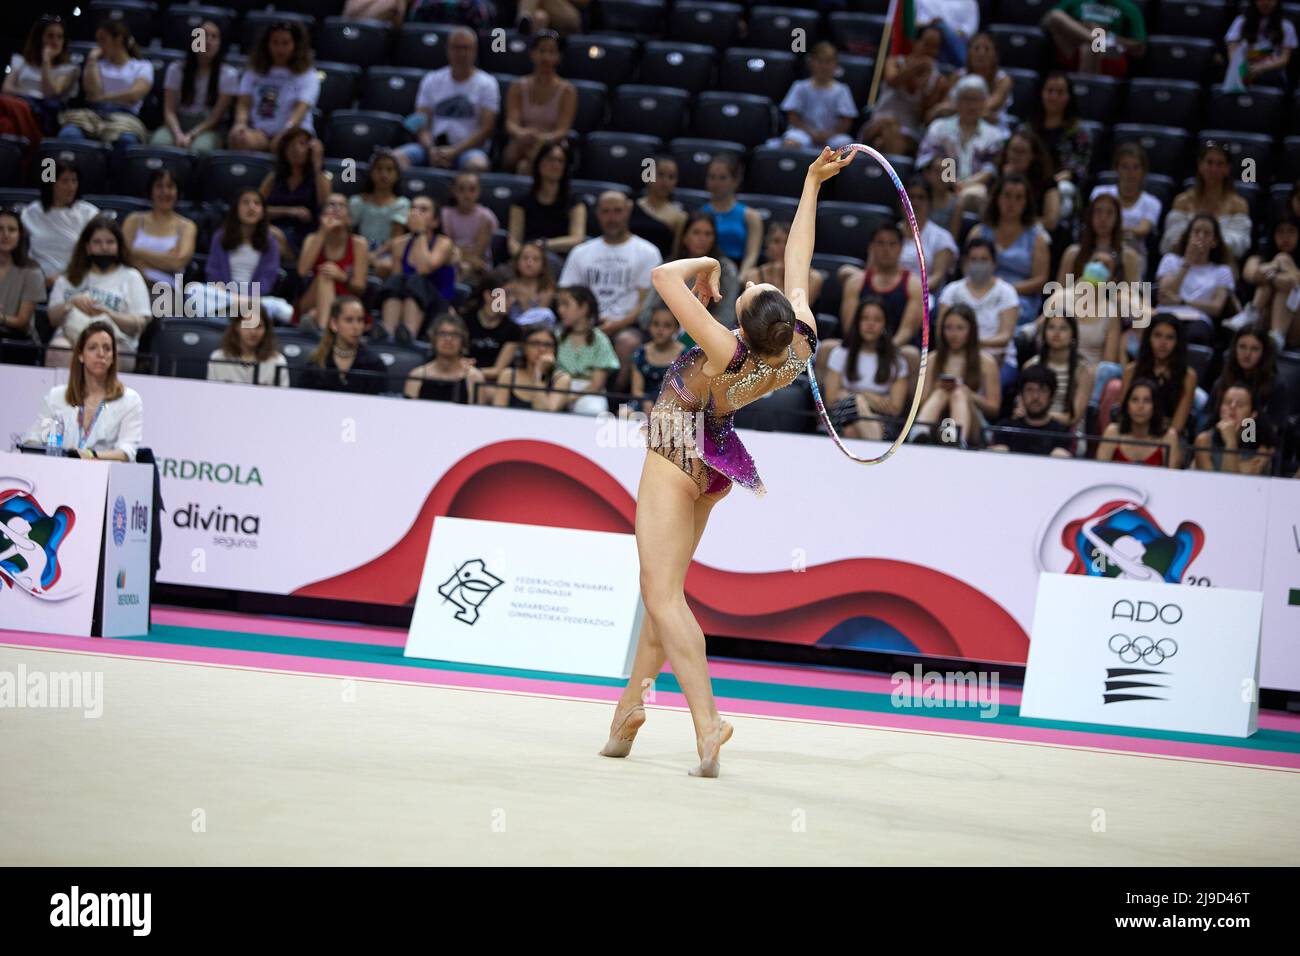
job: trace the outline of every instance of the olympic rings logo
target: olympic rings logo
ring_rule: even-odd
[[[1115,633],[1108,643],[1110,650],[1118,655],[1123,662],[1131,664],[1141,661],[1150,665],[1157,665],[1176,655],[1178,648],[1177,642],[1170,638],[1163,638],[1156,640],[1144,635],[1131,639],[1123,633]]]

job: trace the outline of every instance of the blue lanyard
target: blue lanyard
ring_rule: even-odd
[[[84,405],[78,408],[78,422],[80,433],[78,444],[78,450],[85,449],[89,435],[93,430],[102,411],[105,405],[105,400],[101,400],[91,421],[89,428],[85,427],[84,422]]]

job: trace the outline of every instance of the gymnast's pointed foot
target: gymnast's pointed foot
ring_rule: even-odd
[[[637,732],[647,718],[643,703],[638,703],[623,712],[616,711],[608,742],[598,754],[609,757],[627,757]],[[653,681],[648,678],[641,682],[642,700]]]
[[[732,736],[733,726],[719,717],[716,729],[702,738],[697,738],[697,748],[701,761],[699,766],[688,771],[691,776],[717,778],[720,770],[720,749]]]

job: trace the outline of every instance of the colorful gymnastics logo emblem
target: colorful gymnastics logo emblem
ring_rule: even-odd
[[[75,513],[65,505],[48,514],[34,496],[34,486],[25,479],[0,478],[0,583],[40,599],[59,600],[74,596],[75,592],[66,592],[56,587],[62,575],[57,553],[75,524]]]
[[[127,513],[125,501],[122,496],[118,496],[114,502],[111,519],[111,531],[114,544],[119,547],[123,544],[126,535],[127,525]]]

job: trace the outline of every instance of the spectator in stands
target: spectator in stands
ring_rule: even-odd
[[[561,324],[561,336],[557,354],[558,367],[571,377],[571,390],[587,393],[574,397],[570,406],[575,413],[594,416],[609,410],[608,398],[604,395],[609,374],[618,370],[621,363],[607,334],[598,327],[598,304],[595,296],[589,288],[582,286],[562,286],[557,293],[557,308]]]
[[[367,241],[372,254],[372,266],[379,275],[387,276],[395,265],[391,253],[393,240],[407,231],[407,221],[411,205],[410,198],[396,194],[396,189],[401,177],[399,164],[390,149],[378,149],[371,157],[361,192],[349,197],[349,210],[355,228]]]
[[[547,326],[538,324],[530,328],[523,342],[523,366],[503,369],[498,380],[500,387],[493,389],[492,404],[498,407],[525,408],[546,411],[562,411],[569,403],[570,376],[557,366],[556,353],[558,345],[555,332]]]
[[[714,217],[718,246],[726,256],[736,263],[739,272],[743,273],[755,265],[760,252],[762,236],[762,220],[758,210],[738,201],[736,197],[742,175],[740,163],[737,157],[726,153],[713,156],[706,169],[706,187],[710,194],[710,200],[700,208]]]
[[[1009,136],[998,159],[997,166],[1001,177],[1016,175],[1023,176],[1028,182],[1036,199],[1037,219],[1049,235],[1055,232],[1060,221],[1061,195],[1054,177],[1053,161],[1044,144],[1028,125],[1022,125]]]
[[[1013,82],[1011,76],[1000,68],[997,50],[991,35],[981,31],[971,38],[964,61],[965,65],[956,78],[972,75],[982,78],[990,92],[985,107],[984,119],[1004,129],[1009,127],[1008,117],[1013,101]],[[949,87],[948,96],[929,111],[927,121],[954,114],[957,108],[954,84]]]
[[[1161,200],[1145,190],[1146,177],[1149,171],[1149,161],[1145,151],[1139,143],[1123,143],[1116,147],[1113,160],[1117,179],[1117,184],[1099,184],[1093,188],[1090,199],[1094,200],[1100,195],[1113,195],[1120,203],[1122,222],[1122,234],[1125,247],[1132,250],[1136,257],[1135,278],[1146,275],[1148,238],[1160,220],[1162,209]]]
[[[1232,22],[1224,38],[1228,53],[1228,65],[1223,84],[1227,89],[1242,89],[1255,86],[1285,87],[1287,66],[1292,52],[1298,44],[1295,23],[1283,17],[1282,0],[1244,0],[1241,13]]]
[[[951,270],[958,252],[958,248],[953,236],[943,225],[932,218],[933,190],[925,176],[912,176],[907,185],[907,194],[920,233],[925,262],[928,286],[933,296],[941,290]],[[919,265],[910,223],[905,217],[898,221],[903,239],[899,260],[900,269],[919,274]]]
[[[547,143],[565,139],[573,127],[578,101],[577,88],[556,73],[562,57],[558,34],[548,31],[534,33],[530,41],[530,57],[534,66],[533,72],[511,83],[507,91],[505,109],[505,130],[509,138],[502,154],[502,167],[509,172],[526,175],[532,166],[538,150]]]
[[[1183,433],[1193,409],[1197,387],[1197,373],[1188,365],[1186,340],[1183,323],[1166,314],[1158,314],[1144,331],[1137,359],[1124,370],[1123,387],[1126,393],[1134,380],[1144,380],[1152,383],[1158,409],[1164,421],[1179,435]]]
[[[557,320],[553,311],[556,286],[547,258],[539,242],[529,242],[524,244],[514,258],[511,267],[511,276],[505,287],[510,319],[522,327],[539,322],[554,324]]]
[[[918,160],[916,168],[920,176],[925,179],[930,188],[930,210],[929,217],[946,230],[956,240],[961,236],[963,208],[960,203],[955,176],[949,177],[945,171],[946,165],[940,156],[932,156],[924,163]]]
[[[1261,324],[1268,329],[1279,350],[1300,345],[1300,271],[1297,267],[1297,242],[1300,237],[1300,220],[1285,214],[1274,226],[1270,259],[1267,252],[1251,256],[1243,268],[1241,276],[1255,287],[1255,293],[1239,321],[1230,319],[1224,324],[1234,327]]]
[[[969,45],[974,43],[980,20],[980,6],[973,0],[917,0],[914,13],[916,27],[935,27],[942,32],[943,40],[941,54],[943,61],[955,67],[967,62]]]
[[[1061,193],[1061,218],[1068,221],[1073,219],[1078,200],[1078,191],[1087,180],[1093,149],[1092,135],[1079,119],[1067,74],[1055,69],[1044,78],[1038,103],[1034,107],[1030,125],[1046,146],[1053,160],[1057,185]]]
[[[570,192],[570,164],[568,147],[563,141],[543,144],[532,162],[533,182],[528,196],[521,203],[511,205],[509,219],[510,248],[513,255],[523,242],[541,240],[545,250],[562,255],[586,240],[587,212],[585,204]]]
[[[218,25],[209,19],[200,24],[204,34],[203,50],[188,49],[184,61],[174,61],[167,66],[164,76],[163,126],[156,130],[151,139],[152,145],[180,147],[202,155],[223,147],[225,123],[233,102],[239,95],[239,70],[225,63],[226,45]]]
[[[384,283],[380,294],[381,308],[380,328],[386,337],[407,345],[417,341],[429,317],[445,311],[454,292],[455,273],[451,264],[456,251],[451,239],[437,231],[438,212],[435,201],[430,196],[420,196],[411,201],[407,221],[409,231],[394,239],[392,248],[393,270]]]
[[[1040,366],[1027,366],[1019,375],[1018,390],[1018,415],[1001,419],[992,430],[989,450],[1058,457],[1072,457],[1070,448],[1074,440],[1070,427],[1052,414],[1051,409],[1060,391],[1056,377],[1047,369]]]
[[[998,178],[992,186],[981,223],[972,230],[971,235],[990,240],[996,249],[996,274],[1013,285],[1020,300],[1018,325],[1034,321],[1040,313],[1041,293],[1049,277],[1050,259],[1050,244],[1046,232],[1036,223],[1037,201],[1030,183],[1022,176],[1015,174]]]
[[[80,190],[79,169],[74,161],[55,159],[52,180],[42,175],[39,185],[40,198],[22,208],[21,218],[29,238],[32,257],[41,269],[48,290],[66,269],[78,240],[85,227],[100,212],[95,205],[79,198]]]
[[[1094,385],[1095,374],[1093,366],[1081,355],[1078,322],[1071,314],[1045,316],[1040,328],[1037,354],[1025,361],[1024,372],[1036,366],[1044,368],[1054,375],[1055,384],[1048,413],[1051,419],[1070,429],[1081,433]]]
[[[42,415],[26,435],[29,441],[44,443],[49,430],[56,420],[61,420],[64,427],[63,448],[75,451],[83,458],[134,462],[143,434],[142,399],[135,390],[123,385],[118,377],[120,331],[108,321],[91,322],[78,333],[74,347],[70,348],[70,368],[67,383],[53,386],[45,397]]]
[[[483,172],[491,168],[487,152],[500,108],[500,90],[497,81],[489,74],[476,68],[477,35],[464,27],[455,29],[447,41],[449,66],[429,72],[420,83],[415,105],[422,118],[416,133],[417,141],[398,148],[396,154],[402,164],[461,169]]]
[[[1199,212],[1192,218],[1190,226],[1183,231],[1175,250],[1165,254],[1157,267],[1158,301],[1160,311],[1172,314],[1187,323],[1186,333],[1190,341],[1200,344],[1212,342],[1215,324],[1234,290],[1235,282],[1229,263],[1228,254],[1215,216]]]
[[[1095,458],[1099,461],[1125,462],[1152,466],[1176,468],[1181,466],[1182,451],[1177,432],[1167,424],[1156,397],[1158,388],[1153,381],[1139,378],[1127,386],[1120,407],[1118,421],[1112,421],[1106,428],[1102,440],[1098,444]]]
[[[36,305],[46,302],[47,293],[41,272],[30,256],[28,239],[19,214],[13,210],[3,209],[0,213],[0,350],[6,341],[35,344],[39,342],[33,321]],[[23,364],[35,364],[25,360]]]
[[[1146,51],[1146,28],[1142,11],[1130,0],[1106,0],[1105,4],[1087,0],[1061,0],[1041,21],[1042,29],[1053,38],[1060,64],[1071,71],[1124,77],[1128,69],[1128,57],[1141,58]]]
[[[1060,260],[1057,281],[1064,286],[1071,275],[1077,283],[1084,275],[1088,267],[1096,260],[1105,266],[1106,276],[1102,281],[1139,282],[1142,276],[1137,253],[1133,247],[1124,244],[1122,227],[1123,215],[1119,200],[1112,193],[1095,193],[1082,218],[1083,225],[1079,241],[1067,247]],[[1100,272],[1094,268],[1092,275],[1100,277]]]
[[[435,318],[430,334],[434,357],[431,361],[412,370],[405,383],[404,394],[408,398],[467,404],[480,403],[481,397],[477,391],[485,381],[483,372],[475,367],[468,353],[469,332],[463,320],[450,312]]]
[[[214,234],[208,253],[205,277],[209,283],[235,284],[242,290],[255,291],[262,305],[274,320],[288,322],[293,309],[282,299],[272,297],[278,284],[281,261],[280,245],[272,234],[261,192],[245,188],[228,210],[221,228]],[[223,294],[210,308],[212,314],[246,315],[251,308],[251,302]]]
[[[810,77],[794,81],[780,105],[787,118],[787,127],[784,133],[768,141],[768,145],[819,150],[826,146],[837,149],[852,142],[849,131],[859,112],[849,87],[834,78],[839,65],[837,52],[833,43],[823,41],[814,45],[808,57]]]
[[[233,123],[229,135],[229,145],[232,150],[278,152],[279,140],[287,130],[300,128],[315,137],[312,111],[319,97],[320,84],[307,31],[299,22],[280,21],[272,24],[260,33],[248,59],[248,65],[241,76]]]
[[[1197,170],[1194,186],[1176,196],[1164,224],[1160,245],[1160,252],[1169,253],[1179,246],[1191,222],[1202,213],[1217,219],[1216,234],[1220,235],[1228,257],[1224,260],[1234,266],[1249,250],[1252,240],[1252,225],[1247,201],[1237,193],[1233,179],[1231,158],[1225,147],[1212,141],[1204,141],[1198,153]]]
[[[936,58],[942,44],[942,33],[936,26],[920,30],[909,54],[889,57],[886,61],[883,82],[869,120],[859,131],[858,138],[862,142],[888,154],[913,155],[926,132],[927,115],[949,94],[952,83],[937,67]]]
[[[771,220],[767,227],[764,251],[765,261],[740,277],[735,287],[737,291],[751,282],[755,284],[770,284],[779,289],[785,289],[785,249],[792,223],[782,220]],[[824,283],[825,275],[819,270],[810,268],[808,288],[809,308],[814,308]],[[725,277],[726,268],[724,266],[723,301],[728,299]]]
[[[323,170],[323,145],[304,128],[292,128],[279,138],[275,148],[276,170],[265,177],[260,187],[270,221],[282,234],[287,245],[280,252],[286,258],[298,252],[307,236],[317,227],[319,211],[330,192],[330,182]]]
[[[461,314],[469,333],[468,348],[475,365],[483,373],[488,384],[496,383],[504,371],[515,364],[525,332],[509,315],[506,286],[510,279],[509,270],[499,267],[481,279]],[[494,400],[492,393],[485,393],[484,403]],[[537,324],[549,328],[548,322]]]
[[[996,274],[997,254],[992,241],[977,236],[969,241],[962,262],[962,277],[946,284],[939,298],[938,311],[940,323],[952,308],[963,307],[971,312],[978,328],[981,347],[987,351],[999,367],[1003,366],[1004,357],[1013,336],[1020,313],[1020,298],[1011,284]]]
[[[741,290],[741,283],[735,263],[719,249],[713,215],[699,210],[689,213],[678,258],[693,258],[706,257],[715,259],[720,265],[719,287],[721,298],[705,306],[712,317],[730,328],[735,328],[735,301]],[[651,288],[639,312],[638,325],[647,331],[653,313],[664,307],[664,302],[657,289]],[[687,332],[682,331],[681,339],[688,348],[695,344]],[[621,358],[629,342],[625,338],[622,343],[615,342]],[[627,350],[628,356],[637,343],[631,343],[632,348]],[[810,273],[810,287],[816,280],[812,279]],[[758,270],[750,270],[750,275]]]
[[[631,361],[632,370],[631,393],[636,397],[629,403],[632,407],[648,411],[660,393],[664,379],[671,365],[686,349],[685,344],[678,340],[679,323],[669,308],[662,306],[651,315],[648,340],[634,351]]]
[[[386,368],[379,355],[367,347],[362,337],[367,324],[366,310],[360,299],[350,295],[340,295],[330,303],[320,342],[303,368],[300,385],[304,388],[378,395],[386,386]]]
[[[1276,346],[1272,338],[1259,328],[1243,328],[1236,333],[1224,356],[1223,368],[1209,395],[1209,399],[1200,417],[1202,429],[1210,427],[1214,420],[1210,416],[1218,413],[1227,388],[1240,385],[1249,390],[1258,409],[1274,428],[1279,430],[1285,427],[1289,407],[1286,385],[1278,375]]]
[[[983,79],[974,75],[964,77],[955,86],[957,113],[936,120],[929,125],[917,153],[918,165],[924,166],[934,159],[938,158],[948,180],[955,177],[960,209],[979,210],[986,200],[988,185],[996,175],[996,161],[1007,135],[1005,131],[984,119],[989,90]],[[951,164],[945,165],[943,160],[952,160]]]
[[[271,318],[263,309],[255,313],[255,321],[248,321],[238,316],[231,318],[219,347],[210,354],[207,369],[207,381],[287,387],[290,383],[286,359],[279,350]]]
[[[1268,420],[1258,417],[1257,402],[1250,389],[1241,383],[1226,388],[1218,406],[1218,421],[1195,437],[1193,466],[1196,470],[1252,475],[1266,475],[1271,469],[1272,457],[1278,441]]]
[[[150,212],[134,212],[126,217],[122,227],[133,265],[140,270],[152,290],[159,284],[172,288],[181,287],[184,274],[194,255],[198,227],[193,221],[175,212],[180,188],[168,167],[161,166],[149,176],[147,190],[151,204]]]
[[[629,232],[628,225],[632,203],[624,194],[611,190],[600,195],[596,209],[603,236],[585,242],[573,249],[566,261],[559,280],[561,286],[585,286],[593,292],[599,304],[600,329],[609,336],[622,340],[623,354],[628,355],[644,340],[640,330],[634,327],[651,286],[651,270],[662,262],[659,252],[651,243]]]
[[[647,184],[643,195],[635,201],[629,225],[631,231],[654,244],[665,261],[676,258],[687,219],[687,211],[672,197],[678,183],[679,170],[675,159],[671,155],[662,154],[653,157],[653,176]]]
[[[34,123],[43,135],[53,135],[59,130],[58,115],[77,90],[78,66],[70,61],[70,52],[62,19],[58,15],[44,14],[32,25],[20,53],[13,54],[3,85],[3,93],[24,100],[32,111]]]
[[[549,29],[565,35],[577,33],[583,29],[582,11],[589,8],[592,0],[519,0],[517,11],[520,27],[523,31]]]
[[[491,240],[499,225],[496,215],[488,208],[479,203],[481,191],[478,175],[472,172],[461,172],[454,178],[451,193],[454,204],[445,206],[441,210],[442,231],[451,239],[459,251],[459,274],[462,280],[471,283],[493,267]]]
[[[298,258],[298,272],[306,288],[298,303],[299,321],[308,328],[323,325],[322,318],[333,313],[331,306],[336,297],[359,296],[366,289],[369,255],[365,238],[352,233],[347,197],[333,192],[328,197],[321,214],[319,228],[305,240]]]
[[[120,366],[124,372],[134,370],[134,356],[140,336],[152,318],[151,302],[144,279],[129,263],[127,245],[116,220],[100,215],[89,220],[78,239],[65,271],[55,282],[50,294],[48,316],[50,324],[55,331],[49,345],[46,364],[53,367],[67,367],[71,358],[71,349],[86,328],[96,321],[106,322],[114,331],[121,356]]]
[[[889,333],[885,303],[879,296],[869,295],[860,301],[855,320],[847,323],[844,342],[831,349],[825,376],[825,401],[835,425],[845,436],[873,440],[892,438],[897,432],[897,426],[882,419],[900,415],[907,395],[909,367]]]
[[[857,320],[859,300],[864,294],[879,297],[886,313],[888,332],[898,348],[912,345],[919,335],[921,326],[922,300],[919,276],[901,269],[899,262],[902,246],[901,230],[893,222],[880,224],[871,236],[864,271],[846,269],[841,273],[842,293],[840,317],[843,329],[847,330]]]
[[[105,19],[95,32],[96,47],[87,54],[83,68],[82,87],[86,108],[69,110],[60,115],[59,138],[96,139],[120,149],[146,141],[147,132],[139,117],[140,110],[153,85],[154,69],[151,61],[141,56],[140,50],[125,19]]]
[[[1106,385],[1122,375],[1125,361],[1122,345],[1122,330],[1119,310],[1107,307],[1103,297],[1097,295],[1086,281],[1074,283],[1072,305],[1066,298],[1068,290],[1064,288],[1053,290],[1046,298],[1043,308],[1044,319],[1059,315],[1070,315],[1075,319],[1079,334],[1079,353],[1095,371],[1095,379],[1090,402],[1098,402]]]
[[[982,349],[975,314],[968,306],[957,304],[947,310],[939,324],[941,330],[931,356],[934,374],[926,376],[918,422],[938,427],[942,443],[956,443],[957,438],[949,432],[949,424],[960,429],[960,441],[967,444],[979,442],[988,419],[997,415],[1002,404],[998,366],[992,357]]]

